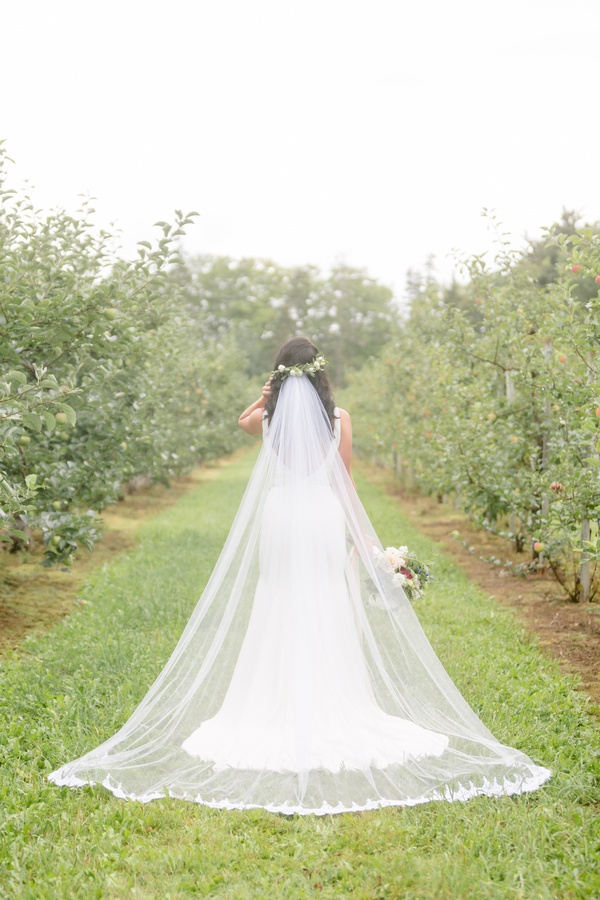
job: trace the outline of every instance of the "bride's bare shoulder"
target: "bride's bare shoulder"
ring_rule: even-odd
[[[351,448],[352,438],[352,424],[350,414],[345,409],[337,407],[337,414],[339,418],[339,426],[341,438],[340,447],[342,448],[346,445]]]

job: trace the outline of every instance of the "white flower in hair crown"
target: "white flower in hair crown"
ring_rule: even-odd
[[[289,376],[314,375],[325,369],[328,363],[326,359],[321,354],[311,362],[287,367],[279,364],[278,368],[271,372],[270,378],[278,378],[282,380]]]

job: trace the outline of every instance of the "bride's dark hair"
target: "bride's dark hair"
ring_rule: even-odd
[[[313,362],[320,353],[311,341],[303,337],[295,337],[285,343],[278,352],[273,368],[276,371],[280,364],[288,367]],[[317,392],[326,411],[333,430],[334,424],[334,415],[335,403],[332,393],[332,388],[326,370],[322,370],[312,375],[308,375]],[[265,405],[265,411],[271,421],[276,408],[278,396],[283,382],[282,378],[275,376],[271,382],[271,391],[270,396]]]

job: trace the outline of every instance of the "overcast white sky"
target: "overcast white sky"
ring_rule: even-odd
[[[78,193],[94,195],[100,223],[118,222],[128,251],[149,235],[156,219],[171,219],[174,207],[202,213],[185,242],[189,251],[270,257],[281,264],[316,263],[324,268],[340,258],[402,291],[407,267],[421,268],[428,254],[434,253],[445,276],[451,271],[446,255],[455,247],[475,253],[490,245],[481,208],[494,208],[518,241],[559,217],[562,206],[579,209],[589,219],[600,219],[599,0],[208,0],[76,0],[23,0],[3,4],[0,61],[0,132],[14,161],[14,182],[31,181],[38,205],[75,208]]]

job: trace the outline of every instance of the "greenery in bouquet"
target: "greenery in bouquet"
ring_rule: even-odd
[[[409,600],[413,602],[421,597],[426,585],[434,579],[429,567],[405,546],[397,547],[388,547],[383,551],[376,551],[376,562],[381,566],[387,567],[388,563],[392,567],[393,573],[393,582],[402,588]]]

